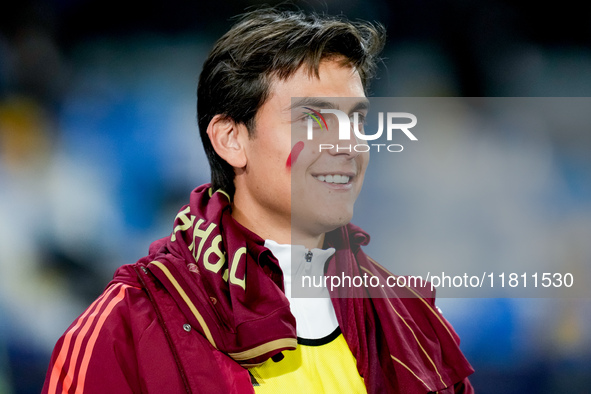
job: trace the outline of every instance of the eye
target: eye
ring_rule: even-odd
[[[321,119],[319,119],[318,115],[313,114],[315,113],[308,112],[304,112],[303,115],[302,120],[306,122],[307,125],[311,125],[314,129],[323,129],[323,127]]]
[[[350,121],[355,124],[358,125],[360,125],[360,128],[363,128],[365,126],[366,122],[366,115],[365,113],[355,112],[350,116]]]
[[[366,113],[356,112],[355,112],[350,116],[350,120],[352,125],[353,126],[356,133],[365,134]]]
[[[307,113],[303,113],[298,120],[303,122],[307,122],[310,118],[311,119],[313,118]]]
[[[311,119],[310,115],[310,111],[305,110],[300,108],[296,109],[292,109],[291,114],[291,118],[292,122],[297,123],[303,123],[307,122],[308,119]]]

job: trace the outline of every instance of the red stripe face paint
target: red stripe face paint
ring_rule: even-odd
[[[299,155],[303,149],[304,147],[304,142],[300,141],[295,144],[290,153],[287,159],[286,164],[286,168],[291,169],[291,166],[296,162]]]

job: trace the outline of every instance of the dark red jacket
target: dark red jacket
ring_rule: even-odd
[[[43,393],[184,393],[253,393],[248,372],[227,355],[214,349],[204,337],[190,326],[172,297],[152,275],[145,273],[136,265],[125,265],[117,271],[114,279],[104,292],[80,317],[76,319],[57,343],[51,359]]]
[[[43,393],[254,393],[246,366],[262,362],[279,352],[296,348],[295,320],[289,310],[289,303],[283,293],[283,278],[275,257],[263,245],[264,241],[235,222],[228,211],[229,201],[219,193],[211,193],[206,184],[192,192],[191,204],[183,208],[177,217],[172,235],[151,245],[149,255],[136,263],[119,268],[103,294],[75,321],[58,341],[52,355]],[[431,293],[407,299],[413,289],[382,290],[368,298],[364,292],[377,289],[354,289],[330,292],[338,321],[348,345],[357,361],[357,367],[370,392],[423,393],[434,391],[445,393],[473,391],[466,377],[473,371],[458,347],[459,340],[453,329],[435,308]],[[365,273],[385,279],[390,274],[363,253],[361,246],[368,242],[367,234],[352,224],[326,234],[326,244],[337,249],[327,266],[327,275],[360,275]]]
[[[216,349],[197,331],[190,325],[176,302],[154,276],[143,271],[140,265],[125,265],[117,271],[114,279],[103,293],[68,329],[56,344],[42,393],[212,393],[254,393],[248,372],[230,357]],[[450,388],[450,392],[473,392],[467,378],[457,384],[456,389]]]

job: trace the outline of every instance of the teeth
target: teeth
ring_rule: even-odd
[[[336,174],[332,175],[325,175],[327,176],[321,175],[317,176],[317,179],[324,182],[338,184],[345,184],[349,182],[350,177],[343,175]]]

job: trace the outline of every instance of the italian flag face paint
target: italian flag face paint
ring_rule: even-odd
[[[304,147],[304,142],[300,141],[295,144],[290,153],[287,159],[286,164],[286,168],[291,169],[291,166],[296,162],[299,155],[303,149]]]

